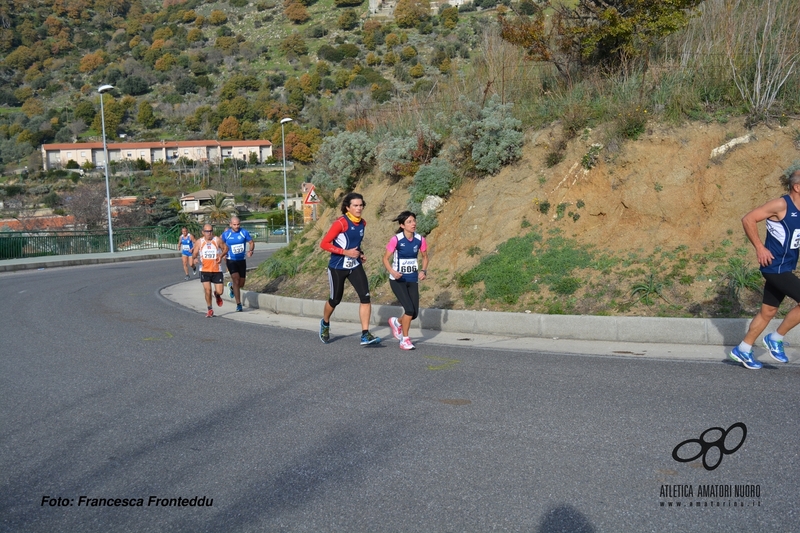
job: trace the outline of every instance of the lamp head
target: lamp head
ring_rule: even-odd
[[[106,84],[107,85],[103,85],[98,88],[98,93],[102,94],[106,92],[110,91],[114,89],[114,86]]]
[[[283,118],[280,122],[281,126],[282,125],[286,123],[293,121],[293,120],[294,119],[286,117],[288,118]]]

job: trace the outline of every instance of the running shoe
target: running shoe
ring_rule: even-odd
[[[364,346],[381,343],[380,337],[373,336],[370,332],[365,332],[367,333],[362,334],[360,344]]]
[[[188,275],[186,275],[184,279],[188,281],[190,279]]]
[[[213,310],[209,308],[205,316],[207,318],[212,318],[214,315]]]
[[[223,305],[223,301],[221,297],[221,294],[214,293],[217,305],[221,307]]]
[[[231,299],[235,298],[234,290],[233,287],[232,282],[228,282],[227,286],[229,290],[229,296]]]
[[[391,317],[389,320],[389,325],[393,335],[396,340],[400,341],[403,339],[401,326],[399,322],[396,317]]]
[[[754,359],[752,350],[746,353],[741,352],[737,346],[732,349],[729,354],[729,357],[733,360],[742,364],[745,368],[752,369],[758,369],[762,368],[762,363]]]
[[[414,350],[415,348],[410,339],[410,338],[406,337],[401,340],[399,345],[401,349],[406,350]]]
[[[773,341],[770,333],[763,338],[763,344],[769,352],[773,359],[779,362],[784,363],[788,363],[788,359],[784,351],[784,344],[783,340],[777,341]]]
[[[197,274],[197,269],[195,265],[193,265],[192,268],[192,274],[195,275]]]
[[[236,305],[236,312],[242,312],[243,310],[242,304],[240,303]]]
[[[324,326],[324,320],[320,320],[319,337],[322,342],[326,344],[329,343],[330,337],[330,324]]]

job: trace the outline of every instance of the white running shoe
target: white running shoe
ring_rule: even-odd
[[[388,322],[393,335],[398,341],[402,341],[402,332],[400,323],[396,317],[391,317]]]
[[[409,337],[406,337],[401,340],[399,345],[401,349],[406,350],[411,350],[415,349],[415,347],[412,343]]]

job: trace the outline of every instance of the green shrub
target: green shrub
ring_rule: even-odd
[[[292,255],[291,250],[295,247],[286,247],[275,253],[257,267],[256,273],[267,276],[268,278],[273,279],[283,276],[291,278],[299,272],[304,256],[299,255]]]
[[[369,171],[375,161],[375,144],[365,132],[350,132],[344,131],[335,136],[326,137],[315,156],[316,167],[312,174],[312,182],[331,191],[341,188],[351,192],[362,176]]]
[[[390,137],[381,144],[378,151],[377,160],[379,170],[384,174],[395,179],[415,175],[422,165],[430,163],[437,154],[441,146],[441,136],[425,124],[420,124],[414,133],[403,135],[399,137]]]
[[[417,215],[416,219],[417,223],[416,231],[422,235],[426,236],[438,226],[437,214],[434,212],[426,214],[421,213],[421,210],[416,210]]]
[[[444,197],[448,195],[457,178],[454,167],[447,160],[440,158],[434,158],[430,163],[419,168],[414,177],[413,183],[409,190],[411,195],[410,202],[420,203],[429,195]]]
[[[520,159],[523,140],[521,129],[522,123],[511,115],[512,104],[502,104],[497,96],[493,96],[482,109],[477,103],[462,100],[463,110],[455,113],[453,119],[454,124],[452,134],[462,153],[468,154],[477,170],[491,174],[496,174],[505,165]]]
[[[548,152],[545,159],[545,163],[548,168],[550,168],[558,164],[563,160],[565,156],[564,156],[563,152],[553,150],[553,151]]]
[[[581,162],[581,166],[587,170],[589,170],[595,166],[602,148],[602,145],[598,144],[593,144],[590,148],[588,152],[583,156]]]
[[[738,300],[742,290],[748,290],[756,292],[761,290],[763,283],[763,279],[758,268],[752,268],[748,266],[742,258],[737,256],[729,258],[727,264],[716,269],[725,281],[731,296]]]
[[[637,106],[634,110],[619,113],[616,120],[616,130],[619,135],[627,139],[636,140],[641,134],[645,132],[645,128],[647,121],[647,110]]]
[[[317,56],[320,60],[324,60],[333,63],[339,63],[344,57],[343,53],[339,49],[329,45],[325,44],[320,47],[317,52]]]
[[[538,208],[540,212],[541,213],[547,215],[551,206],[550,202],[548,200],[544,200],[539,203]]]
[[[61,204],[61,198],[59,194],[54,191],[46,195],[42,199],[42,203],[47,207],[53,209]]]
[[[653,304],[656,298],[660,298],[666,300],[663,295],[664,283],[656,277],[655,273],[651,272],[644,280],[633,285],[631,289],[631,296],[636,298],[641,302],[649,306]]]

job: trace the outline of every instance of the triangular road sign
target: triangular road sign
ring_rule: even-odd
[[[315,191],[314,185],[311,186],[305,197],[303,201],[304,204],[317,204],[321,202]]]

